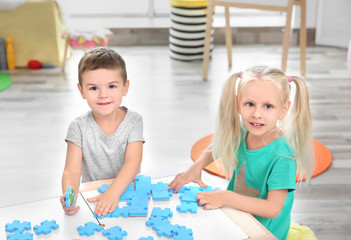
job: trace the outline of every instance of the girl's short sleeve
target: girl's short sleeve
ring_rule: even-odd
[[[284,157],[280,157],[275,163],[272,169],[267,182],[269,192],[271,190],[287,189],[290,191],[292,191],[296,189],[296,169],[297,169],[295,160],[288,158]]]

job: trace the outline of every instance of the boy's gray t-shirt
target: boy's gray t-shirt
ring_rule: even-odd
[[[75,119],[69,126],[65,140],[69,141],[82,148],[83,157],[82,166],[82,182],[85,182],[116,177],[125,162],[125,152],[127,144],[132,142],[139,141],[144,142],[143,133],[143,123],[141,115],[126,108],[122,107],[121,109],[127,111],[124,119],[113,134],[107,135],[103,132],[96,122],[91,111]]]

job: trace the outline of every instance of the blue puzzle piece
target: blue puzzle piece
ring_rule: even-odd
[[[193,233],[191,229],[188,229],[184,226],[180,226],[176,225],[176,227],[174,231],[173,230],[174,236],[174,240],[194,240]]]
[[[170,209],[170,208],[161,209],[160,207],[154,207],[151,214],[152,217],[156,217],[158,216],[163,218],[161,219],[168,219],[168,218],[173,216],[173,212]]]
[[[132,182],[126,189],[120,197],[119,200],[122,201],[126,201],[131,200],[132,197],[135,190],[134,189],[134,185]]]
[[[77,231],[78,231],[80,236],[86,235],[87,236],[92,236],[96,231],[99,232],[103,230],[103,228],[97,224],[93,222],[89,222],[84,225],[86,226],[81,226],[77,227]]]
[[[129,215],[130,207],[131,206],[124,206],[123,208],[117,207],[112,214],[112,216],[110,217],[117,218],[121,216],[126,217],[124,218],[131,216]]]
[[[37,235],[41,234],[45,234],[46,235],[52,232],[52,230],[55,230],[59,228],[59,225],[55,223],[57,222],[54,220],[50,221],[46,220],[42,222],[41,223],[40,227],[39,225],[34,226],[33,229],[35,231]]]
[[[189,211],[194,214],[195,213],[197,213],[197,203],[195,202],[183,202],[182,200],[181,205],[179,205],[175,208],[181,213],[187,213]]]
[[[185,186],[183,186],[179,188],[177,193],[184,193],[187,189],[187,187]]]
[[[182,202],[197,202],[196,199],[197,196],[201,189],[199,188],[201,187],[197,187],[191,186],[189,187],[187,187],[187,189],[182,196],[181,194],[180,197],[180,198]]]
[[[16,231],[17,232],[22,234],[23,232],[27,230],[31,230],[31,223],[26,221],[23,221],[21,224],[19,220],[15,220],[11,223],[7,223],[5,226],[5,231],[11,233]]]
[[[20,232],[16,232],[13,234],[8,234],[7,236],[7,240],[33,240],[33,234],[28,232],[27,232],[23,234],[19,233]]]
[[[169,200],[171,196],[172,198],[173,193],[171,193],[167,190],[165,191],[156,191],[158,192],[154,191],[152,192],[152,196],[154,201],[162,201]]]
[[[140,175],[135,177],[135,190],[143,190],[149,192],[151,192],[151,177],[142,175]]]
[[[157,182],[156,184],[152,184],[151,188],[152,190],[152,192],[157,191],[168,191],[169,185],[167,183],[161,182]]]
[[[214,190],[211,186],[207,186],[206,188],[201,188],[201,191],[204,192],[211,192],[215,190],[217,191],[220,190],[220,189],[216,187]]]
[[[116,226],[111,228],[110,228],[102,232],[103,235],[108,237],[109,240],[121,240],[125,237],[123,236],[127,236],[127,232],[123,230],[118,226]]]
[[[156,225],[163,222],[164,221],[166,220],[163,217],[159,216],[154,216],[156,217],[150,216],[152,217],[149,217],[148,221],[145,222],[146,226],[150,227],[151,226],[155,225],[156,223]]]
[[[98,188],[98,192],[101,193],[102,193],[106,192],[109,187],[109,185],[105,184],[102,185],[102,186]]]
[[[173,237],[173,232],[175,228],[175,226],[171,224],[168,220],[165,220],[158,222],[153,225],[152,228],[153,229],[157,232],[158,236],[167,236],[165,237],[169,238]]]
[[[153,240],[155,239],[151,236],[147,236],[149,237],[142,237],[137,240]]]

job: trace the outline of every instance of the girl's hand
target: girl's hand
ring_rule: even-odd
[[[112,213],[118,205],[119,201],[119,198],[114,194],[109,191],[106,191],[106,192],[102,194],[92,198],[88,198],[87,201],[90,202],[97,202],[96,209],[95,207],[95,212],[99,217],[102,216],[106,215],[108,213]]]
[[[60,201],[62,205],[63,210],[64,210],[67,215],[73,215],[81,208],[78,206],[74,206],[74,205],[70,207],[66,207],[65,202],[65,194],[63,194],[60,199]]]
[[[186,184],[190,182],[195,182],[197,183],[202,187],[206,188],[207,186],[206,184],[202,182],[201,177],[201,173],[202,169],[199,169],[194,166],[196,165],[193,165],[189,170],[184,173],[182,173],[178,174],[175,178],[169,185],[169,190],[174,189],[175,194],[177,191],[178,193],[179,188]]]
[[[223,206],[224,206],[223,199],[225,199],[225,195],[226,191],[215,191],[211,192],[199,192],[196,198],[197,201],[200,206],[204,206],[204,210],[205,208],[206,210],[219,208]]]

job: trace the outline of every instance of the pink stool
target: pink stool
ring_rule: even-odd
[[[87,30],[68,29],[63,33],[62,38],[66,40],[65,44],[64,59],[63,57],[62,68],[62,72],[64,72],[67,59],[67,56],[68,46],[71,46],[73,48],[83,48],[84,52],[86,52],[88,48],[94,48],[98,46],[106,46],[108,45],[108,41],[113,35],[113,34],[109,29]]]

